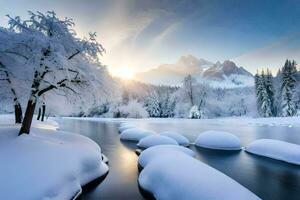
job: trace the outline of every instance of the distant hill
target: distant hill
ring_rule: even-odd
[[[145,72],[138,73],[135,75],[135,79],[146,83],[156,84],[173,85],[180,85],[184,77],[190,74],[198,80],[198,81],[207,83],[215,87],[234,87],[249,86],[253,85],[253,75],[242,67],[238,67],[234,62],[227,60],[222,63],[218,62],[214,64],[211,62],[204,59],[199,59],[191,55],[187,55],[185,56],[181,56],[179,60],[174,64],[162,64],[155,68],[149,70]]]

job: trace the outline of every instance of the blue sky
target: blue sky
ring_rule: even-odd
[[[76,29],[80,36],[90,31],[98,31],[99,41],[102,42],[107,51],[102,60],[110,69],[115,74],[119,73],[130,68],[133,71],[143,71],[163,63],[174,63],[182,55],[191,54],[199,58],[203,58],[215,62],[230,59],[254,73],[257,68],[268,67],[274,70],[281,66],[286,58],[295,59],[300,63],[300,0],[175,0],[80,0],[54,0],[50,1],[30,0],[14,0],[6,1],[0,0],[0,24],[5,26],[5,14],[26,16],[27,10],[38,11],[54,10],[62,17],[66,16],[75,19]]]

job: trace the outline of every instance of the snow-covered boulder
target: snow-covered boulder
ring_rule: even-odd
[[[215,169],[192,157],[187,149],[181,146],[174,146],[170,149],[164,145],[151,147],[142,152],[139,158],[139,165],[143,168],[139,176],[138,181],[141,188],[154,196],[157,200],[196,200],[200,199],[211,200],[230,200],[237,199],[258,200],[259,198],[250,191],[226,175]]]
[[[120,125],[120,127],[124,126],[133,125],[127,122],[122,122]]]
[[[241,148],[241,144],[240,139],[236,136],[230,133],[221,131],[205,131],[198,136],[195,142],[195,145],[200,147],[213,149],[224,150],[240,150]]]
[[[176,154],[176,152],[180,152],[192,157],[193,157],[197,154],[190,149],[185,147],[173,145],[157,145],[159,146],[154,146],[142,151],[142,155],[144,155],[139,157],[138,163],[140,166],[140,167],[144,168],[151,160],[156,158],[156,155],[161,154],[166,154],[170,152]]]
[[[165,132],[160,133],[160,135],[163,135],[171,138],[177,141],[178,144],[184,146],[189,146],[190,142],[186,137],[178,133],[169,131],[165,131]]]
[[[128,129],[135,128],[135,126],[131,125],[125,125],[120,127],[119,128],[119,133],[121,133],[126,130]]]
[[[3,184],[0,184],[0,199],[20,199],[24,200],[41,199],[71,199],[80,194],[82,190],[82,186],[98,178],[103,177],[108,173],[108,166],[102,160],[100,147],[90,139],[80,135],[62,132],[49,129],[35,128],[37,124],[34,123],[30,135],[25,134],[18,136],[19,126],[9,126],[0,128],[0,176]],[[44,122],[45,126],[48,123]],[[52,126],[49,123],[48,127]]]
[[[300,165],[300,145],[295,144],[277,140],[269,139],[260,139],[253,142],[246,147],[246,151],[260,156],[264,156],[270,158],[298,165]]]
[[[155,134],[154,132],[142,129],[136,128],[130,128],[132,129],[128,129],[124,131],[120,134],[120,139],[122,140],[126,140],[138,142],[141,139],[147,136]]]
[[[148,148],[152,146],[161,145],[168,145],[166,144],[173,145],[177,145],[179,144],[175,140],[171,138],[166,136],[160,135],[156,134],[158,135],[152,135],[142,138],[137,145],[138,147],[143,148]]]

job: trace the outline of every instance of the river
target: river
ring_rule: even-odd
[[[299,200],[300,194],[300,167],[282,162],[257,156],[241,151],[220,151],[198,148],[191,146],[190,148],[196,152],[196,158],[217,169],[235,180],[253,192],[261,198],[267,200],[280,200],[284,199],[295,200]],[[118,131],[119,122],[113,121],[94,121],[71,119],[59,119],[60,130],[81,134],[90,138],[100,145],[104,154],[109,158],[110,172],[104,181],[94,189],[84,192],[82,196],[83,200],[113,200],[118,199],[139,200],[143,198],[139,191],[137,183],[138,174],[137,167],[137,156],[134,151],[136,147],[134,143],[120,141]],[[253,126],[230,123],[219,124],[212,121],[206,121],[202,122],[182,120],[168,120],[164,121],[154,120],[133,120],[130,122],[139,127],[146,128],[158,132],[168,130],[176,131],[184,135],[192,141],[194,141],[198,134],[206,130],[219,130],[231,132],[239,137],[245,146],[256,139],[263,138],[269,138],[278,139],[293,143],[300,144],[300,127],[274,126]]]

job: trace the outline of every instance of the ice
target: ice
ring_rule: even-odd
[[[224,150],[240,150],[241,148],[241,144],[240,139],[236,136],[230,133],[225,132],[221,131],[205,131],[198,136],[195,142],[195,145],[200,147],[213,149]]]
[[[260,139],[253,142],[246,147],[246,151],[257,155],[263,156],[274,159],[298,165],[300,165],[300,145],[295,144],[273,139]]]

